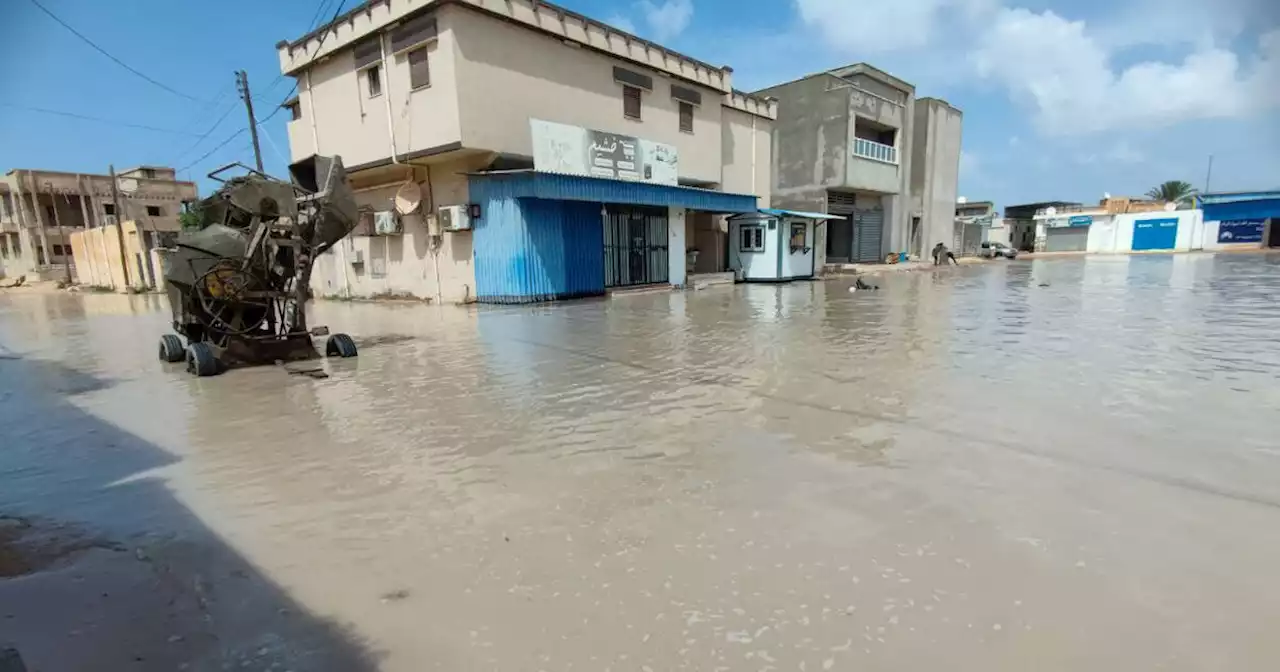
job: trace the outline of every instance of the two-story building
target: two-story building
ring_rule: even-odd
[[[914,121],[915,87],[863,62],[763,89],[755,93],[778,100],[778,118],[775,123],[773,204],[778,207],[843,216],[820,226],[816,247],[820,263],[879,262],[890,251],[904,250],[907,241],[912,126]]]
[[[647,284],[685,285],[687,272],[727,271],[729,242],[723,216],[768,205],[774,101],[733,90],[731,68],[711,65],[541,0],[369,0],[312,33],[277,45],[282,71],[298,81],[298,96],[288,101],[291,156],[296,162],[314,154],[341,156],[367,223],[318,261],[311,286],[321,296],[409,295],[444,302],[468,301],[519,302],[601,294],[611,288]]]
[[[88,228],[132,220],[148,238],[158,238],[155,234],[180,230],[179,217],[183,204],[198,199],[195,183],[177,180],[174,169],[160,166],[142,166],[117,173],[114,186],[110,175],[13,168],[0,178],[0,259],[7,276],[29,275],[33,279],[59,279],[73,274],[70,234]],[[153,247],[157,240],[139,241],[143,247]]]

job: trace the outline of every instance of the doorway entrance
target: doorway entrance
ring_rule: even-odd
[[[1274,248],[1280,248],[1280,218],[1271,218],[1268,222],[1268,228],[1267,247]]]
[[[668,239],[668,212],[665,208],[637,206],[608,205],[606,209],[606,219],[604,227],[604,241],[605,287],[622,287],[669,282]]]

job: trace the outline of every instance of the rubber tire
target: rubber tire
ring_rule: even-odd
[[[203,342],[190,343],[186,350],[187,371],[199,377],[204,377],[216,375],[220,372],[220,365],[210,346]]]
[[[181,339],[177,336],[172,334],[165,334],[161,336],[159,344],[159,359],[164,362],[173,363],[179,362],[184,360],[186,355]]]
[[[326,342],[325,352],[327,357],[337,356],[343,358],[355,357],[358,353],[357,348],[352,338],[348,335],[344,333],[337,333],[330,336]]]

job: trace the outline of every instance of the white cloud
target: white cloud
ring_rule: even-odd
[[[636,3],[655,40],[661,41],[671,39],[682,33],[688,26],[692,19],[694,8],[691,0],[665,0],[659,4],[648,0]]]
[[[622,15],[614,15],[606,21],[606,23],[622,31],[633,34],[637,34],[636,26],[632,20]]]
[[[983,12],[996,0],[794,0],[799,16],[806,26],[816,31],[830,49],[840,53],[875,53],[923,47],[932,42],[938,25],[946,12],[951,11],[972,16]]]
[[[1273,94],[1263,83],[1279,63],[1280,39],[1274,33],[1265,37],[1263,45],[1271,54],[1270,60],[1257,60],[1251,72],[1242,67],[1237,54],[1217,47],[1204,47],[1190,52],[1180,63],[1142,62],[1118,72],[1112,69],[1110,50],[1088,32],[1084,22],[1067,20],[1050,11],[1036,13],[1023,9],[1002,9],[994,18],[985,37],[972,54],[978,73],[1003,84],[1014,99],[1030,102],[1039,128],[1050,134],[1067,135],[1116,129],[1157,127],[1193,119],[1227,118],[1243,116],[1259,109],[1259,103]]]

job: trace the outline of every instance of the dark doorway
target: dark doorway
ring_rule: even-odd
[[[1280,248],[1280,218],[1271,218],[1268,223],[1268,229],[1267,246],[1271,248]]]
[[[663,208],[636,206],[612,206],[607,206],[607,219],[604,232],[605,262],[605,287],[621,287],[668,282],[668,225],[667,210]]]
[[[827,261],[835,263],[845,263],[851,261],[851,255],[853,232],[852,222],[848,219],[840,219],[836,220],[828,220],[828,234],[826,240]]]

